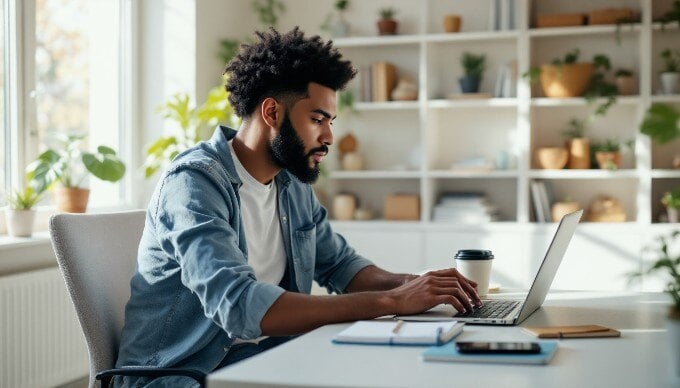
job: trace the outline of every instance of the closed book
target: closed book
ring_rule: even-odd
[[[397,82],[396,67],[392,64],[388,62],[377,62],[372,65],[371,77],[372,83],[372,101],[377,102],[383,102],[390,101],[391,92],[396,86]]]
[[[540,327],[527,327],[521,328],[526,332],[536,336],[539,338],[583,338],[606,337],[620,337],[621,333],[617,330],[605,326],[597,325],[578,325],[576,326],[562,326]]]
[[[524,364],[546,364],[550,362],[557,350],[557,341],[539,341],[541,349],[540,353],[532,354],[522,354],[518,353],[498,354],[460,353],[456,348],[456,344],[452,342],[440,347],[430,347],[422,355],[424,361],[459,362],[482,363]]]
[[[450,341],[462,332],[465,323],[456,321],[442,322],[415,322],[393,321],[358,321],[336,335],[333,339],[333,343],[348,344],[404,345],[420,346],[441,345]]]

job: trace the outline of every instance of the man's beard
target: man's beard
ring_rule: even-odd
[[[318,163],[314,163],[314,167],[310,167],[310,160],[312,155],[319,152],[327,153],[329,148],[325,145],[313,149],[307,153],[305,151],[304,143],[291,123],[287,111],[279,133],[270,143],[269,146],[269,153],[274,163],[278,166],[286,169],[290,172],[303,183],[314,183],[318,178],[320,171]]]

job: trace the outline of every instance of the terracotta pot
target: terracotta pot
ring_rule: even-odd
[[[538,14],[536,17],[536,27],[541,28],[552,27],[576,26],[585,24],[585,14],[579,13],[564,13],[560,14]]]
[[[612,152],[598,151],[594,153],[597,161],[598,165],[600,169],[616,169],[621,168],[621,164],[622,156],[620,152]]]
[[[456,14],[448,14],[450,15],[445,15],[443,19],[443,23],[444,31],[448,33],[455,33],[460,31],[462,20],[461,16]]]
[[[618,91],[619,95],[631,95],[636,94],[637,86],[636,82],[636,78],[632,76],[620,76],[616,77],[615,81]]]
[[[568,202],[556,202],[552,205],[551,210],[551,217],[553,222],[559,222],[562,218],[565,215],[581,209],[580,203],[573,201]]]
[[[395,19],[382,19],[377,22],[377,24],[379,35],[394,35],[397,33],[398,23]]]
[[[536,155],[538,166],[543,169],[560,169],[564,168],[567,163],[568,159],[568,153],[566,149],[562,147],[541,147],[536,151]]]
[[[73,213],[84,213],[86,210],[90,192],[90,189],[72,188],[58,188],[54,190],[54,197],[58,210],[62,212]]]
[[[581,96],[586,91],[590,84],[594,71],[594,65],[591,63],[577,63],[558,66],[554,65],[542,65],[540,68],[540,82],[544,95],[548,97],[561,98]]]
[[[588,138],[572,138],[567,143],[567,148],[569,152],[569,160],[568,165],[570,169],[590,169],[591,165],[590,150],[590,144]]]

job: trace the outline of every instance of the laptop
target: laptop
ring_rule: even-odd
[[[421,314],[409,316],[399,316],[398,319],[409,320],[431,320],[452,319],[472,324],[497,325],[518,325],[536,311],[543,303],[573,235],[584,210],[579,210],[563,216],[549,246],[531,287],[524,300],[498,299],[486,299],[481,307],[476,307],[471,311],[464,313],[458,313],[451,305],[439,305]]]

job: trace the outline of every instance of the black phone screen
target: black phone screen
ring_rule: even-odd
[[[485,353],[489,354],[498,353],[509,353],[532,354],[540,353],[541,348],[539,344],[535,342],[457,342],[456,345],[457,350],[461,353]]]

